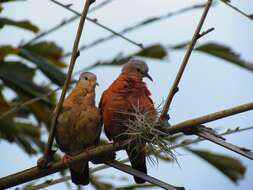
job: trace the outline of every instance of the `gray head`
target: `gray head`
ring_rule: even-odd
[[[131,59],[125,64],[124,65],[122,69],[122,73],[130,74],[134,74],[135,75],[141,79],[145,77],[146,77],[152,81],[153,81],[152,77],[148,74],[149,70],[148,66],[144,61],[135,59]]]
[[[89,91],[89,92],[94,90],[96,86],[97,84],[98,86],[97,79],[96,75],[90,72],[85,72],[81,74],[79,78],[78,83],[82,85],[83,87]]]

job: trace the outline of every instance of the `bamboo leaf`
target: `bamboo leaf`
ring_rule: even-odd
[[[39,101],[29,105],[28,107],[30,111],[36,118],[38,122],[42,122],[46,124],[47,129],[49,129],[50,125],[50,117],[53,111],[54,106],[48,106],[43,103]],[[19,97],[20,97],[23,102],[30,100],[30,97],[29,97],[25,94],[21,92],[18,92]],[[52,104],[54,103],[52,102],[51,102]]]
[[[2,89],[0,87],[0,113],[8,111],[10,109],[10,105],[9,104],[6,100],[2,93]]]
[[[132,55],[137,56],[144,57],[146,58],[161,59],[165,58],[167,56],[167,52],[165,47],[164,47],[160,44],[156,44],[145,48],[142,50]]]
[[[58,85],[63,85],[65,80],[66,76],[61,70],[54,65],[50,64],[46,58],[42,57],[42,56],[31,52],[26,49],[22,48],[21,47],[19,55],[24,58],[28,60],[37,65],[38,68],[53,82]]]
[[[61,59],[63,55],[63,50],[53,42],[49,42],[46,41],[42,42],[41,42],[33,44],[28,45],[23,48],[26,49],[33,53],[37,54],[43,57],[48,59],[50,63],[51,63],[58,67],[62,68],[66,67],[66,65]]]
[[[35,70],[25,65],[20,62],[0,62],[0,77],[4,82],[7,86],[11,88],[18,93],[21,92],[27,95],[28,97],[33,98],[41,95],[48,92],[48,89],[39,86],[33,82],[33,77],[35,73]],[[39,102],[41,102],[47,106],[51,107],[55,105],[52,102],[47,99],[43,99]]]
[[[250,19],[251,18],[253,21],[253,14],[250,14],[248,15]]]
[[[205,44],[198,46],[195,50],[220,58],[225,60],[236,65],[246,69],[250,71],[253,71],[253,63],[251,63],[242,59],[239,55],[239,54],[234,52],[232,49],[227,46],[215,43],[208,43],[206,44]]]
[[[186,148],[186,150],[187,150],[203,159],[213,166],[221,172],[233,182],[236,183],[245,175],[246,169],[244,165],[238,160],[232,157],[220,154],[214,153],[204,150],[199,150],[190,148]]]
[[[35,33],[39,32],[39,28],[35,25],[33,24],[29,21],[28,20],[16,21],[6,18],[0,17],[0,28],[2,28],[7,25],[7,26],[10,25],[8,26],[13,26],[23,29],[31,31]]]
[[[0,121],[0,139],[4,139],[11,143],[15,143],[19,145],[24,151],[30,155],[33,154],[37,153],[37,151],[35,147],[33,147],[33,142],[35,138],[38,141],[40,141],[40,131],[38,127],[31,124],[25,123],[16,123],[12,120],[8,119],[3,119],[1,120]]]
[[[167,55],[167,53],[166,48],[159,44],[155,44],[145,48],[142,50],[127,56],[122,56],[121,54],[117,56],[117,57],[110,61],[98,62],[91,66],[89,69],[99,66],[103,66],[107,65],[118,66],[122,65],[125,63],[134,56],[137,56],[145,58],[158,59],[162,59],[166,57]]]
[[[18,48],[12,47],[14,46],[6,45],[4,46],[0,46],[0,61],[3,61],[6,56],[10,54],[18,54],[19,51]]]
[[[156,185],[152,184],[132,184],[128,185],[119,187],[116,187],[116,190],[129,190],[142,189],[153,188],[157,187]]]

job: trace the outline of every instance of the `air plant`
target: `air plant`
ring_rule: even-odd
[[[158,122],[156,117],[149,111],[143,109],[139,106],[132,106],[134,109],[129,112],[117,111],[117,114],[127,115],[130,118],[127,120],[119,119],[120,117],[116,120],[126,127],[126,131],[117,137],[128,140],[126,142],[127,146],[131,146],[132,152],[137,153],[142,147],[145,144],[146,151],[148,156],[148,160],[149,160],[151,164],[158,164],[158,159],[161,155],[164,157],[170,158],[176,161],[176,157],[174,153],[171,149],[172,141],[171,143],[170,139],[167,134],[160,130],[163,126],[163,122]],[[159,108],[156,108],[157,116],[160,112]],[[134,142],[134,146],[132,146],[133,144]]]

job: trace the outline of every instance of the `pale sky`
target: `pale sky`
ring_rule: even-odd
[[[195,52],[191,57],[181,82],[179,86],[180,90],[175,97],[170,110],[171,122],[172,124],[206,114],[252,101],[253,86],[253,73],[247,71],[219,59]],[[209,142],[203,142],[193,147],[206,149],[236,157],[248,168],[244,179],[236,186],[219,172],[204,161],[180,149],[177,150],[180,167],[175,163],[168,163],[160,162],[158,166],[147,166],[149,174],[174,185],[183,186],[188,190],[209,190],[213,189],[246,190],[252,189],[253,185],[252,177],[253,173],[253,165],[251,161]],[[202,38],[199,43],[214,41],[225,44],[231,47],[245,59],[253,62],[252,50],[253,38],[253,22],[249,20],[220,2],[216,7],[211,9],[203,29],[215,27],[215,31]],[[148,0],[116,0],[112,3],[88,16],[96,18],[102,23],[118,31],[129,25],[136,23],[146,18],[163,14],[203,1],[187,0],[158,0],[154,1]],[[130,38],[145,45],[160,43],[164,45],[179,43],[190,39],[201,14],[201,10],[195,10],[148,26],[126,35]],[[17,20],[30,19],[43,30],[49,29],[64,18],[69,18],[73,14],[47,0],[27,0],[26,2],[10,3],[5,5],[3,15]],[[147,80],[154,102],[158,105],[165,99],[185,52],[181,50],[179,51],[168,52],[168,58],[162,61],[152,60],[146,60],[149,65],[151,75],[154,80],[153,84]],[[104,60],[112,58],[120,52],[126,54],[137,51],[138,48],[119,38],[115,39],[83,52],[78,59],[75,71],[99,60]],[[1,155],[1,165],[0,176],[4,176],[35,165],[38,157],[28,157],[15,145],[0,141],[0,149],[5,153]],[[252,125],[253,119],[253,110],[231,117],[206,124],[221,131],[228,128],[245,127]],[[77,27],[77,21],[48,36],[44,39],[55,41],[64,47],[65,52],[71,50]],[[103,67],[91,70],[98,76],[99,86],[96,99],[98,103],[102,91],[116,78],[120,71],[120,67]],[[34,36],[32,33],[8,27],[0,31],[0,44],[9,44],[17,45],[21,40],[29,39]],[[106,36],[110,33],[86,21],[84,32],[80,44],[86,44],[102,36]],[[235,135],[226,136],[228,141],[253,150],[252,135],[253,131],[248,131]],[[253,7],[252,0],[234,0],[233,3],[245,12],[252,13]],[[113,169],[108,169],[97,173],[99,175],[121,175],[122,173]],[[75,10],[81,11],[83,1],[62,1],[64,3],[72,3]],[[46,188],[50,190],[67,189],[64,183]],[[125,154],[120,153],[117,158],[124,158]],[[117,184],[126,184],[126,181],[118,181]],[[102,178],[108,181],[116,180],[109,178]],[[87,190],[93,189],[88,185]],[[46,179],[53,179],[51,175]],[[131,176],[129,181],[133,182]],[[38,77],[38,81],[43,78]]]

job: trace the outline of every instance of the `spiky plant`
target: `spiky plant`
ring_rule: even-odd
[[[122,138],[127,139],[127,145],[130,146],[132,141],[134,143],[135,147],[131,147],[132,152],[138,152],[142,147],[145,142],[146,146],[146,150],[149,160],[151,164],[157,164],[159,155],[170,157],[172,160],[176,160],[176,157],[174,153],[170,148],[172,144],[169,140],[168,135],[160,130],[163,127],[161,122],[158,122],[156,117],[149,111],[143,111],[140,106],[133,106],[133,112],[127,112],[119,111],[116,113],[126,115],[130,118],[127,120],[123,120],[119,119],[117,120],[128,129],[122,134],[118,136]],[[160,112],[159,107],[156,110],[159,115]]]

